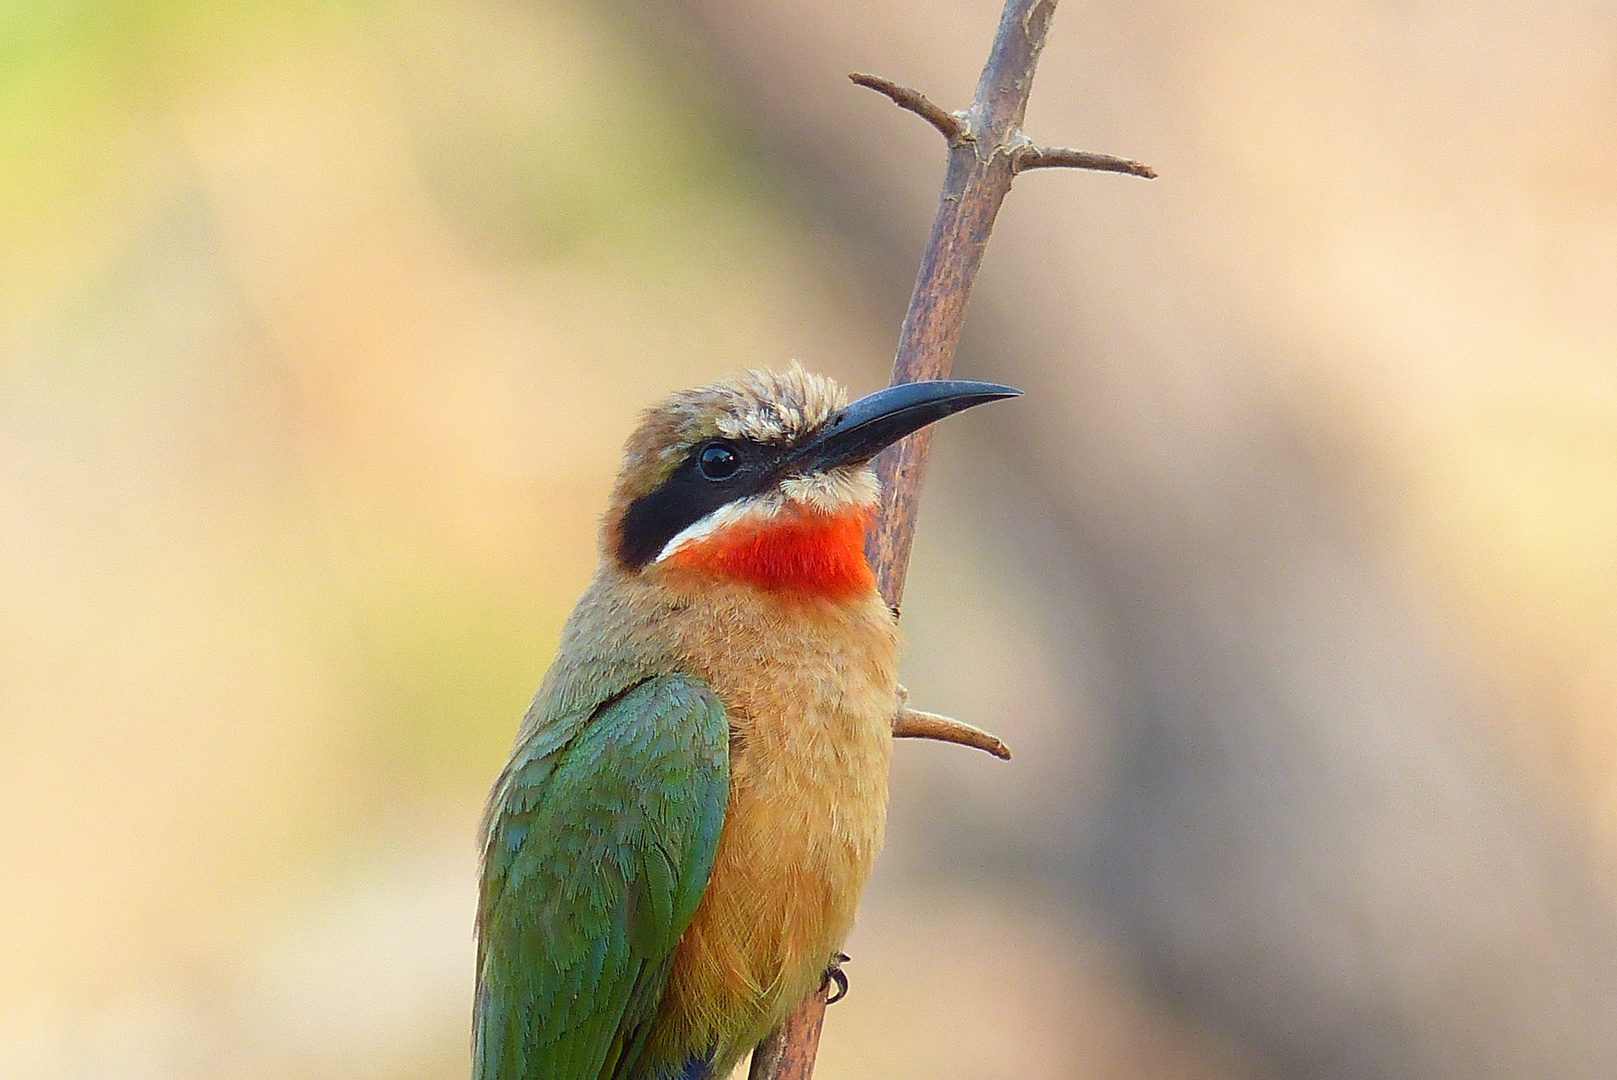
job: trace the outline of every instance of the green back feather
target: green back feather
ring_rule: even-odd
[[[666,983],[672,952],[697,907],[711,871],[728,791],[728,723],[722,706],[703,683],[680,676],[664,676],[641,683],[595,707],[557,718],[528,732],[498,783],[489,819],[479,912],[478,984],[474,1020],[474,1080],[640,1080],[645,1073],[642,1051]]]

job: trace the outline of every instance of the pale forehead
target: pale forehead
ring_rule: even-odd
[[[767,443],[789,442],[821,427],[848,402],[845,390],[831,379],[811,373],[794,363],[784,371],[753,370],[727,381],[675,395],[669,403],[673,411],[687,415],[694,430],[690,434],[715,434],[726,438]]]

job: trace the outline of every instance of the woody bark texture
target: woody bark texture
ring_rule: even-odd
[[[1005,8],[972,105],[959,120],[959,134],[951,140],[948,163],[940,199],[902,327],[891,382],[897,384],[949,376],[973,282],[999,210],[1015,174],[1015,151],[1027,141],[1021,131],[1035,69],[1056,5],[1054,0],[1010,0]],[[896,611],[903,593],[919,506],[920,490],[932,443],[932,430],[926,428],[877,457],[876,466],[885,501],[866,551],[884,598]]]

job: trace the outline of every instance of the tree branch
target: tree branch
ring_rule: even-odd
[[[1015,152],[1028,144],[1021,130],[1035,67],[1055,8],[1055,0],[1008,0],[970,108],[952,116],[963,128],[962,136],[952,141],[941,196],[901,331],[892,377],[893,384],[948,377],[971,289],[996,216],[1015,174]],[[875,462],[884,495],[884,507],[865,549],[887,604],[896,608],[903,593],[919,502],[920,488],[933,437],[929,427],[883,452]]]
[[[852,75],[853,82],[877,91],[931,123],[949,141],[949,157],[942,191],[900,335],[891,382],[897,384],[949,377],[972,285],[999,209],[1017,171],[1028,168],[1078,165],[1074,152],[1035,150],[1021,130],[1038,58],[1045,42],[1057,0],[1007,0],[970,109],[950,114],[914,90],[876,76]],[[885,500],[865,550],[884,601],[896,612],[904,589],[922,483],[933,431],[926,427],[879,455],[875,463]],[[826,988],[822,986],[755,1050],[748,1080],[810,1080],[826,1003]],[[1008,758],[1002,742],[949,718],[902,709],[895,719],[895,736],[939,738],[974,745]],[[1085,162],[1117,162],[1102,155],[1086,155]]]
[[[749,1080],[805,1080],[811,1077],[827,1003],[828,982],[816,990],[788,1016],[786,1021],[754,1049],[749,1068]]]

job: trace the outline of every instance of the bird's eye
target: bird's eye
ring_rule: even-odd
[[[740,464],[738,455],[729,447],[715,443],[707,446],[699,452],[697,463],[700,471],[705,478],[716,481],[728,479],[736,473]]]

